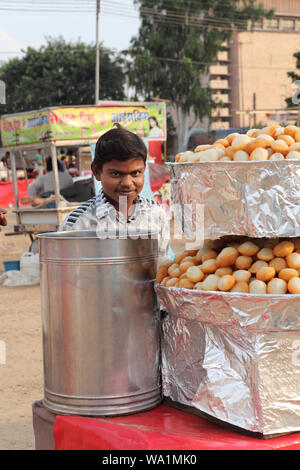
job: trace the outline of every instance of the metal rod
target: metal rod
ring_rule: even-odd
[[[17,176],[16,165],[15,154],[16,153],[12,152],[11,157],[11,163],[12,175],[13,185],[14,195],[15,207],[18,208],[19,208],[18,186],[17,183]]]
[[[95,80],[95,104],[98,105],[99,99],[100,75],[100,56],[99,35],[99,25],[100,5],[100,0],[96,0],[96,59]]]
[[[56,148],[55,144],[51,141],[51,153],[52,165],[53,175],[54,189],[56,204],[56,208],[59,208],[60,203],[60,199],[59,180],[58,169],[56,152]]]

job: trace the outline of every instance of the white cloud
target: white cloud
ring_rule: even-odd
[[[4,30],[0,27],[0,61],[6,61],[14,57],[20,57],[21,55],[21,49],[23,49],[26,47],[11,36]]]

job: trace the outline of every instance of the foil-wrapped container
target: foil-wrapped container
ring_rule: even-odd
[[[200,205],[204,208],[201,228],[205,239],[216,239],[226,235],[243,235],[256,238],[296,237],[300,235],[300,160],[284,160],[280,161],[266,161],[229,162],[225,161],[188,163],[169,163],[172,183],[171,188],[171,198],[175,219],[182,221],[182,229],[185,236],[191,239],[195,237],[199,231],[199,225],[196,215],[199,211]]]
[[[156,284],[155,288],[159,299],[167,314],[163,320],[162,335],[162,374],[164,396],[175,402],[191,407],[224,422],[266,437],[276,434],[286,434],[300,430],[300,295],[263,295],[232,293],[210,292],[166,287]]]

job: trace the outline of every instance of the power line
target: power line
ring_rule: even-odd
[[[138,20],[140,16],[129,14],[133,12],[139,13],[142,18],[152,16],[157,20],[166,23],[176,25],[176,24],[194,27],[199,26],[202,28],[220,28],[230,30],[235,30],[239,26],[244,30],[248,22],[245,20],[237,20],[233,21],[225,18],[209,18],[207,15],[204,19],[199,16],[187,15],[187,12],[182,10],[167,10],[167,12],[162,12],[149,8],[125,6],[118,2],[111,3],[104,0],[102,9],[104,13],[125,17],[130,17]],[[82,3],[80,5],[74,5],[74,2],[67,4],[67,0],[63,4],[57,0],[52,1],[50,8],[46,0],[39,0],[39,4],[44,8],[36,10],[36,3],[26,1],[18,2],[11,0],[5,10],[8,11],[16,11],[16,9],[11,7],[12,3],[14,8],[20,4],[24,7],[24,4],[27,3],[27,9],[17,7],[19,11],[25,11],[38,13],[42,12],[45,13],[93,13],[95,10],[95,6],[91,4],[91,8],[87,10],[82,8]],[[73,8],[68,10],[68,5]],[[0,10],[3,9],[0,2]],[[55,9],[51,8],[53,5]],[[60,7],[58,11],[57,6]],[[3,2],[7,4],[9,2]]]

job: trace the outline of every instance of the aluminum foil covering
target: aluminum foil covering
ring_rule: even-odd
[[[195,214],[196,208],[195,204],[204,204],[204,239],[214,239],[227,235],[243,235],[256,238],[295,237],[300,235],[300,160],[283,160],[281,161],[266,161],[230,162],[223,161],[188,163],[169,163],[171,178],[171,198],[177,220],[184,220],[183,232],[187,238],[195,237],[197,224]],[[185,206],[183,217],[181,208],[185,205],[194,205],[192,208]]]
[[[207,292],[170,287],[166,287],[156,284],[156,291],[162,306],[167,312],[162,328],[162,374],[164,396],[176,402],[193,407],[218,419],[246,430],[265,435],[300,431],[300,295],[262,295],[235,293]]]

